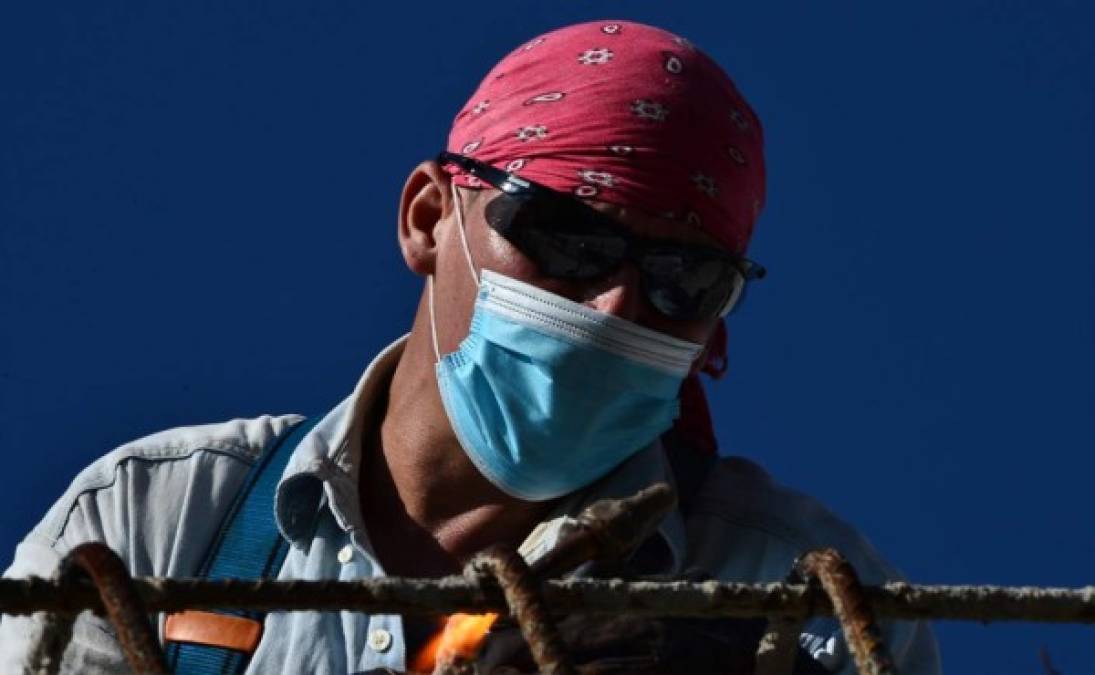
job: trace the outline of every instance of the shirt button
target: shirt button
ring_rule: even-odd
[[[388,650],[392,643],[392,636],[390,632],[384,629],[377,629],[370,632],[368,638],[368,646],[373,650],[377,652],[384,652]]]
[[[353,559],[354,553],[352,545],[348,544],[341,549],[340,549],[337,555],[337,559],[340,563],[345,564],[349,563]]]

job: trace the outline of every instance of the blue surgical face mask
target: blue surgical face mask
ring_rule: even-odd
[[[437,345],[432,276],[428,289],[438,383],[444,407],[461,446],[481,473],[503,492],[525,500],[538,501],[559,497],[597,480],[667,430],[679,414],[678,389],[703,346],[659,333],[489,270],[483,270],[469,332],[456,351],[441,357]],[[454,187],[457,215],[464,249],[474,278],[475,272],[466,241],[459,197]]]

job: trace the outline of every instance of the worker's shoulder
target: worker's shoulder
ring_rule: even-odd
[[[788,573],[794,558],[809,550],[822,547],[835,547],[856,566],[864,579],[871,582],[900,578],[900,574],[886,562],[861,532],[814,497],[780,483],[757,463],[743,457],[723,457],[717,462],[692,502],[690,513],[691,529],[710,541],[701,544],[706,556],[720,559],[723,570],[733,576],[756,581],[778,580]]]
[[[253,418],[239,418],[217,423],[177,427],[157,432],[122,445],[105,456],[103,460],[122,461],[133,458],[151,459],[184,457],[198,451],[208,451],[224,453],[250,461],[259,455],[264,447],[290,427],[303,419],[301,415],[287,414],[283,415],[264,415]]]
[[[156,464],[166,461],[189,459],[200,453],[218,455],[251,464],[268,444],[288,427],[301,419],[299,415],[263,416],[248,419],[240,418],[218,423],[176,427],[158,432],[121,445],[98,459],[84,469],[74,481],[72,489],[79,490],[102,487],[116,480],[119,466],[132,463]]]
[[[114,510],[128,510],[154,504],[160,513],[171,500],[185,500],[188,494],[199,491],[207,497],[220,498],[215,493],[233,490],[265,447],[302,418],[298,415],[264,415],[255,418],[231,420],[219,423],[178,427],[158,432],[121,445],[92,462],[82,470],[40,524],[38,534],[54,541],[61,536],[74,509],[81,505],[98,510],[109,505]]]

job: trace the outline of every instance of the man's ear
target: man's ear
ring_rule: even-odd
[[[425,276],[434,273],[438,243],[438,223],[451,213],[452,205],[450,186],[450,177],[435,161],[423,161],[412,171],[404,185],[400,201],[398,220],[398,238],[401,251],[408,268],[418,275]]]

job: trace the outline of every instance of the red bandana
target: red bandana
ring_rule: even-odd
[[[602,21],[569,26],[543,35],[511,52],[489,72],[454,122],[447,150],[470,156],[549,187],[585,199],[625,205],[708,232],[734,253],[744,253],[766,194],[760,121],[719,66],[685,39],[653,27],[632,22]],[[689,436],[708,435],[696,442],[714,452],[710,422],[699,382],[689,381],[682,392],[682,417],[677,426]],[[725,362],[725,331],[720,327],[710,345],[707,373],[720,374]],[[458,185],[474,188],[485,187],[477,178],[462,173],[454,178]]]

